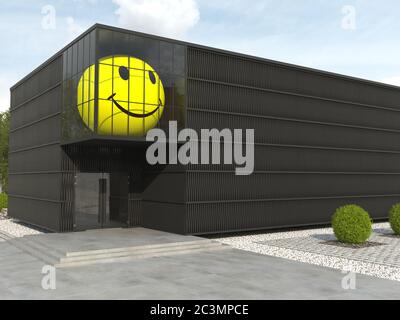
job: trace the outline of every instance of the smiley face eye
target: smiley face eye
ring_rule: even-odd
[[[126,67],[122,66],[119,69],[119,73],[121,78],[124,80],[128,80],[129,78],[129,71]]]
[[[149,75],[149,78],[153,85],[154,84],[156,83],[156,78],[153,72],[152,71],[148,71]]]

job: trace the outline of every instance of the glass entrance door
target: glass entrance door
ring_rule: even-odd
[[[121,227],[126,226],[126,220],[123,215],[117,214],[115,206],[110,206],[110,199],[110,195],[115,193],[114,190],[115,186],[110,184],[110,173],[88,173],[82,172],[76,174],[75,181],[75,230],[78,231],[93,229],[106,228]]]

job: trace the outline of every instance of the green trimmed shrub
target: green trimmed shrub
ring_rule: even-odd
[[[372,232],[372,222],[368,212],[359,206],[355,205],[346,205],[337,209],[334,214],[332,218],[332,225],[335,235],[340,242],[351,244],[362,244],[366,242],[370,236]]]
[[[391,227],[393,230],[395,234],[400,235],[400,203],[393,205],[389,213],[389,220]]]
[[[3,193],[0,193],[0,210],[5,209],[3,208],[8,208],[8,198],[7,194]]]

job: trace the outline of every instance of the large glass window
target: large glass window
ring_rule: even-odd
[[[147,131],[153,128],[159,127],[167,130],[169,121],[176,120],[180,128],[185,127],[185,92],[186,50],[182,45],[126,32],[117,32],[106,29],[99,29],[87,35],[67,49],[64,55],[64,81],[63,88],[64,92],[63,133],[64,141],[79,140],[96,135],[118,137],[127,137],[140,140],[144,138]]]
[[[95,131],[94,117],[95,109],[95,58],[94,60],[95,45],[93,41],[95,32],[92,32],[80,40],[69,47],[63,54],[64,63],[63,78],[63,93],[62,136],[64,142],[79,140],[93,135]]]

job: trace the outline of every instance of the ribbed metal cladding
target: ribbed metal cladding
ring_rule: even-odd
[[[133,227],[142,225],[143,218],[142,215],[142,194],[143,190],[142,181],[142,169],[140,165],[137,165],[135,170],[129,174],[129,182],[128,205],[128,226]]]
[[[130,227],[141,226],[142,224],[142,200],[140,199],[133,199],[129,198],[128,207],[128,226]]]
[[[188,233],[197,234],[321,224],[328,223],[335,208],[343,204],[356,203],[364,207],[377,219],[386,218],[389,207],[400,200],[400,90],[391,87],[253,58],[188,46],[188,87],[187,126],[198,131],[203,128],[255,129],[255,173],[249,176],[235,176],[234,165],[190,165],[186,174],[187,192],[187,206],[186,227]]]
[[[298,199],[287,199],[256,201],[239,201],[224,202],[220,201],[212,202],[193,202],[188,204],[187,224],[190,228],[189,234],[202,234],[224,232],[230,232],[244,230],[255,230],[281,228],[297,226],[307,226],[325,224],[330,220],[332,212],[339,206],[350,203],[356,203],[373,213],[376,219],[387,218],[387,209],[394,203],[400,201],[400,197],[396,196],[362,198],[361,197],[337,198],[326,199],[320,198]]]
[[[58,56],[31,75],[11,90],[11,118],[9,164],[10,168],[9,177],[9,213],[12,217],[55,231],[61,230],[61,213],[64,206],[62,186],[63,175],[61,165],[60,131],[61,115],[61,103],[62,58]]]
[[[189,78],[201,79],[242,86],[260,89],[269,89],[287,92],[341,100],[343,101],[357,103],[400,109],[399,105],[396,106],[396,101],[400,100],[400,91],[394,88],[382,86],[378,86],[367,82],[359,81],[343,77],[338,77],[333,75],[329,76],[325,73],[305,70],[304,68],[297,68],[272,62],[265,61],[261,59],[252,59],[242,56],[217,52],[212,50],[196,48],[188,46],[188,74]]]
[[[60,225],[60,231],[64,232],[73,231],[74,227],[74,214],[75,208],[74,204],[75,196],[75,174],[77,170],[75,165],[72,160],[64,150],[62,150],[62,203]]]

